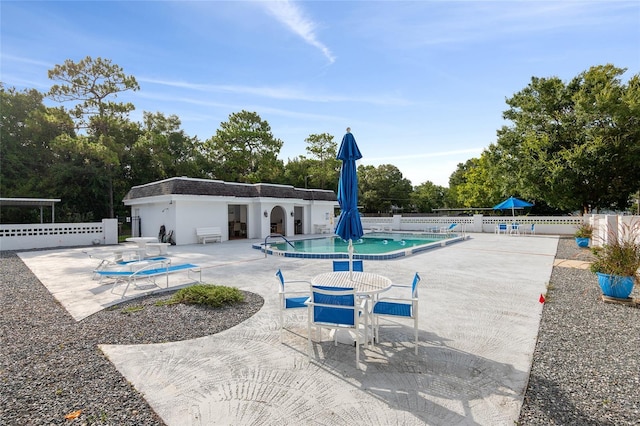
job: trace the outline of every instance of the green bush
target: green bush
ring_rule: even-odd
[[[239,289],[232,287],[211,285],[209,284],[199,284],[181,289],[174,294],[169,303],[199,304],[208,306],[217,307],[239,303],[244,301],[244,296]]]

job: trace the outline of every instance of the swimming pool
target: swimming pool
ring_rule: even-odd
[[[353,242],[354,250],[354,259],[373,260],[387,260],[412,255],[430,249],[447,245],[465,239],[461,234],[410,233],[392,232],[385,233],[375,232],[366,234],[360,239]],[[266,244],[254,244],[253,248],[261,250],[266,254],[300,258],[333,259],[341,259],[348,258],[348,242],[336,236],[293,240],[285,240],[274,237]]]

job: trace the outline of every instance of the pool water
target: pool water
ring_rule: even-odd
[[[443,246],[455,241],[461,241],[464,237],[454,234],[437,234],[399,233],[392,232],[388,233],[367,233],[360,239],[353,242],[355,259],[384,260],[414,254],[431,248]],[[336,259],[348,257],[348,242],[336,236],[329,237],[304,239],[287,242],[282,240],[270,240],[266,247],[262,244],[254,245],[254,248],[263,250],[267,254],[278,255],[287,257],[310,258],[331,258]]]
[[[354,253],[367,254],[382,254],[426,244],[434,242],[439,240],[431,238],[412,238],[377,236],[367,236],[353,242]],[[326,237],[295,241],[292,241],[293,247],[284,241],[270,245],[274,248],[281,251],[292,251],[306,253],[348,253],[348,242],[338,237]]]

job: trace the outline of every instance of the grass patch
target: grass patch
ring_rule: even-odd
[[[215,307],[220,307],[227,305],[244,302],[244,295],[239,289],[232,287],[211,285],[209,284],[199,284],[181,289],[176,292],[171,299],[167,300],[164,304],[184,303],[187,304],[197,304]]]
[[[121,313],[124,314],[129,314],[144,310],[144,306],[139,305],[136,305],[128,307],[122,309]]]

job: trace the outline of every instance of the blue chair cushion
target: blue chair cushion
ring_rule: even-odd
[[[386,315],[398,316],[403,317],[411,317],[411,313],[412,305],[403,303],[383,302],[379,302],[374,305],[373,314]]]
[[[309,298],[307,297],[294,297],[290,298],[286,298],[285,301],[285,309],[306,308],[305,301]]]
[[[348,326],[352,326],[355,324],[354,311],[355,308],[349,309],[336,308],[321,306],[314,306],[313,316],[314,322],[329,324]]]

